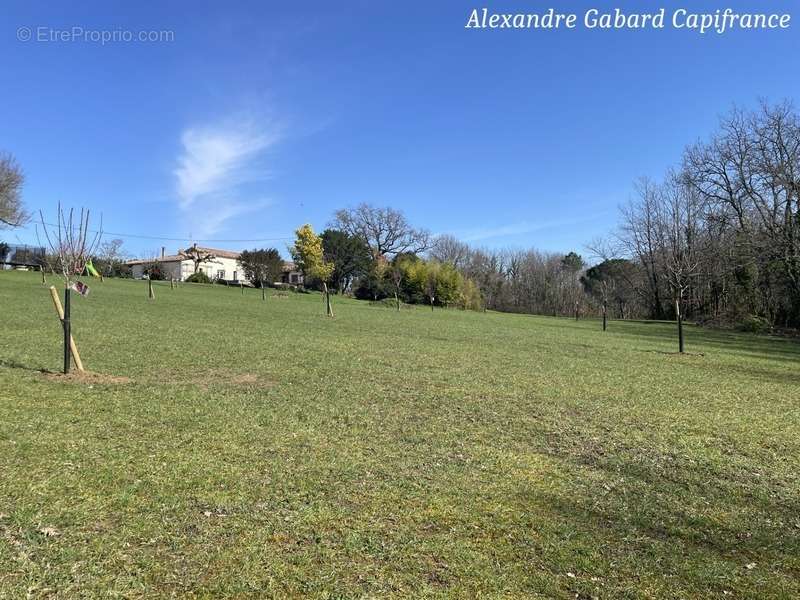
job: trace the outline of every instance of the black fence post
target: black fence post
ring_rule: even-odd
[[[603,314],[602,312],[603,321],[602,325],[603,331],[606,331],[607,327],[607,303],[604,299],[603,304]]]
[[[71,356],[70,342],[71,336],[70,311],[70,299],[71,295],[69,285],[66,286],[64,296],[64,317],[63,321],[64,341],[64,368],[63,370],[65,375],[69,373]]]

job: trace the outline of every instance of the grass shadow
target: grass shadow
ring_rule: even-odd
[[[706,329],[687,324],[685,331],[687,347],[710,348],[729,352],[733,351],[740,356],[781,361],[800,362],[800,343],[792,338],[768,336]],[[609,327],[608,332],[612,335],[633,340],[645,340],[677,344],[677,333],[674,326],[657,328],[649,326],[640,326],[639,322],[624,321],[625,325],[615,328]],[[671,325],[668,323],[657,322],[662,325]]]
[[[56,374],[52,371],[43,367],[33,367],[13,360],[5,359],[0,359],[0,368],[4,368],[20,370],[43,374]]]

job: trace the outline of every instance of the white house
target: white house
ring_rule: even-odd
[[[205,273],[210,279],[234,282],[249,282],[238,260],[240,253],[227,250],[196,246],[201,253],[212,254],[215,258],[199,264],[198,271]],[[195,266],[193,261],[179,254],[167,256],[163,247],[160,256],[155,258],[132,260],[127,262],[131,269],[133,277],[139,279],[146,277],[146,271],[149,265],[158,264],[165,279],[172,279],[183,281],[195,272]],[[303,274],[297,271],[293,262],[285,262],[280,282],[274,282],[295,285],[303,285]]]

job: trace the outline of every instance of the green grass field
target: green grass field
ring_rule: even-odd
[[[89,298],[73,298],[73,333],[88,371],[110,376],[60,381],[61,337],[50,296],[35,273],[0,272],[0,598],[179,597],[429,597],[664,598],[713,597],[787,598],[800,596],[800,345],[796,341],[687,328],[687,355],[678,356],[671,323],[612,322],[604,335],[598,321],[416,308],[399,312],[352,300],[334,299],[335,319],[327,319],[318,294],[292,294],[261,301],[259,291],[209,286],[156,286],[156,301],[148,301],[144,281],[94,281]]]

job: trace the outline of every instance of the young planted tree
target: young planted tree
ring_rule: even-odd
[[[699,201],[693,190],[677,179],[670,179],[664,187],[664,216],[663,223],[666,246],[665,266],[667,279],[674,298],[680,353],[684,353],[684,340],[682,306],[686,292],[690,289],[698,270],[698,260],[696,256],[697,218],[699,211]]]
[[[403,271],[400,265],[396,264],[393,264],[390,270],[390,276],[394,289],[394,293],[396,309],[399,313],[400,310],[400,290],[403,279]]]
[[[333,317],[330,297],[329,282],[334,269],[334,263],[325,260],[323,250],[322,239],[315,233],[309,223],[296,230],[296,242],[290,249],[293,259],[306,278],[317,279],[322,283],[326,306],[326,312],[329,317]]]
[[[383,296],[383,292],[385,287],[385,280],[390,267],[390,264],[384,255],[374,252],[374,256],[372,261],[365,281],[361,283],[366,283],[371,295],[373,301],[377,301],[379,296]]]
[[[71,334],[70,307],[70,292],[73,287],[83,295],[89,289],[76,278],[84,272],[86,264],[97,248],[102,236],[102,219],[98,230],[94,233],[89,230],[90,212],[82,208],[78,217],[72,208],[66,213],[59,203],[57,211],[56,225],[47,225],[40,210],[41,225],[51,253],[55,257],[56,267],[63,277],[65,285],[63,312],[54,288],[51,288],[55,304],[62,322],[64,334],[64,374],[70,373],[70,354],[74,359],[80,371],[84,370]]]
[[[605,279],[601,281],[599,286],[601,295],[602,307],[602,330],[606,332],[607,326],[608,304],[609,294],[612,293],[615,286],[614,280],[609,280]]]
[[[429,300],[431,311],[434,311],[434,303],[436,298],[438,279],[439,263],[432,263],[427,265],[427,276],[425,279],[425,292]]]

